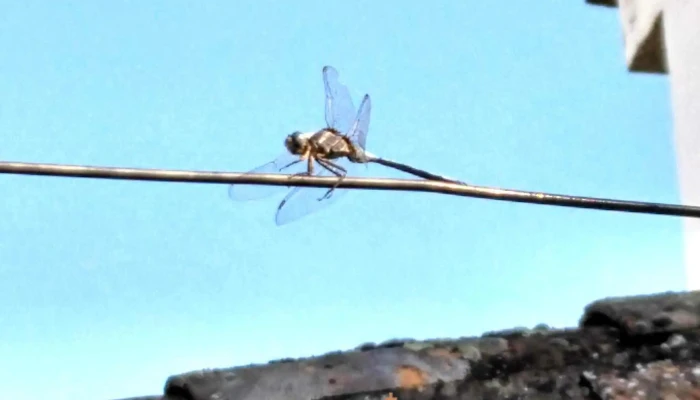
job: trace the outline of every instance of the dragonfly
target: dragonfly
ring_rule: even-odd
[[[365,94],[356,110],[347,87],[340,82],[337,70],[331,66],[325,66],[322,71],[325,91],[325,117],[326,127],[316,131],[306,132],[295,131],[287,136],[284,141],[285,151],[275,159],[249,171],[245,174],[272,174],[281,173],[293,175],[322,176],[338,177],[337,184],[330,188],[296,187],[289,191],[277,208],[275,219],[276,225],[284,225],[321,209],[338,200],[349,190],[336,188],[348,174],[359,175],[363,172],[360,166],[374,162],[427,179],[459,182],[450,178],[432,174],[400,163],[375,156],[365,150],[371,111],[371,100],[369,95]],[[239,184],[229,185],[229,197],[234,200],[255,200],[267,197],[279,191],[283,186]]]

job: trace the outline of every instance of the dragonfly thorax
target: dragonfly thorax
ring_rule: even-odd
[[[309,139],[309,143],[312,153],[319,157],[330,159],[336,159],[345,157],[354,162],[362,162],[361,159],[363,152],[353,143],[346,136],[331,128],[326,128],[317,132]]]

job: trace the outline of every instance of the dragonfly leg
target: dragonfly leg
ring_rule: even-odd
[[[311,176],[313,173],[314,168],[313,165],[313,160],[315,160],[311,157],[309,157],[307,163],[308,163],[307,170],[308,171],[293,174],[290,176]],[[298,160],[290,164],[291,165],[299,162],[304,160]]]
[[[314,157],[309,156],[307,159],[307,171],[309,176],[313,175],[314,165],[313,166]]]
[[[322,197],[317,200],[320,201],[331,197],[332,194],[345,177],[347,174],[347,170],[341,166],[329,160],[319,158],[317,160],[321,166],[335,175],[339,177],[339,178],[335,185],[326,192]]]
[[[285,169],[302,161],[303,161],[302,159],[298,159],[298,160],[293,161],[279,169],[280,172]]]

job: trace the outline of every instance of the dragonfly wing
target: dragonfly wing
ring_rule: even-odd
[[[258,173],[267,174],[293,174],[307,171],[308,166],[306,162],[301,160],[298,156],[285,152],[274,160],[260,166],[250,171],[245,174],[254,174]],[[241,201],[262,199],[289,187],[283,186],[243,184],[233,184],[229,186],[229,196],[232,200]]]
[[[323,74],[325,90],[325,117],[327,126],[335,129],[344,134],[348,132],[352,126],[356,111],[349,92],[346,86],[339,82],[339,73],[331,66],[325,66],[323,69]]]
[[[366,145],[366,140],[369,128],[371,109],[371,101],[370,96],[366,93],[361,103],[351,130],[347,134],[348,138],[353,142],[358,143],[364,150]]]
[[[329,198],[322,198],[330,188],[300,187],[296,187],[286,196],[279,206],[276,215],[276,225],[283,225],[315,212],[337,201],[350,191],[345,189],[335,189]],[[355,172],[361,164],[353,163],[346,159],[333,160],[333,163],[347,169],[347,176],[356,176]],[[314,176],[328,176],[335,177],[336,175],[329,171],[314,160]]]

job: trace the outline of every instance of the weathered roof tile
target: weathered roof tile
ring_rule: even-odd
[[[164,397],[154,397],[148,400],[211,400],[224,399],[249,400],[304,399],[342,400],[357,399],[367,400],[490,399],[630,399],[641,398],[678,399],[700,399],[700,292],[602,299],[587,306],[578,328],[552,329],[542,324],[532,329],[518,329],[488,333],[479,337],[417,341],[412,339],[391,340],[378,345],[364,345],[352,351],[331,353],[321,356],[224,369],[192,372],[171,377],[167,382]]]
[[[633,337],[643,335],[662,334],[687,329],[700,328],[700,292],[694,292],[680,293],[669,292],[643,296],[602,299],[587,306],[580,322],[580,327],[603,326],[612,326],[620,329],[626,337]]]

